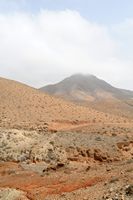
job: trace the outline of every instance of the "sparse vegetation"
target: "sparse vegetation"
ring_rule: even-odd
[[[27,198],[35,200],[41,200],[45,199],[52,200],[69,200],[67,199],[78,200],[86,199],[92,200],[94,199],[101,200],[104,195],[110,196],[114,199],[115,191],[113,187],[123,186],[127,182],[131,183],[131,176],[133,169],[133,138],[132,134],[133,128],[133,124],[131,118],[122,116],[118,117],[115,113],[109,114],[87,105],[79,105],[57,98],[44,94],[34,89],[21,84],[3,79],[0,79],[0,88],[4,98],[0,95],[0,185],[0,195],[17,194],[22,195],[22,200],[28,200]],[[17,190],[4,188],[5,186],[13,188],[17,188]],[[12,96],[8,95],[9,91],[12,91]],[[95,191],[99,191],[98,195]],[[105,191],[107,189],[107,195]],[[109,186],[112,188],[107,188]],[[24,193],[20,191],[25,191]]]

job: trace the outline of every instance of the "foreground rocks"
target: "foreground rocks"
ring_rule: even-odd
[[[113,188],[109,188],[111,189],[104,194],[102,199],[105,200],[132,200],[133,198],[133,185],[128,185],[124,186],[120,188],[121,187]]]
[[[27,194],[23,192],[15,189],[7,188],[1,188],[0,191],[0,199],[3,200],[28,200],[28,199],[25,195]]]
[[[16,130],[8,130],[0,128],[0,199],[15,200],[71,200],[102,200],[106,199],[111,200],[132,200],[133,160],[133,156],[132,152],[133,148],[133,142],[132,134],[128,135],[128,138],[126,132],[125,135],[121,134],[113,136],[108,135],[88,132],[84,133],[76,132],[65,132],[49,133],[32,131]]]
[[[69,132],[67,133],[63,132],[53,133],[54,134],[41,132],[41,133],[34,131],[12,130],[0,129],[0,161],[29,162],[27,163],[34,162],[32,163],[39,162],[44,162],[47,164],[57,165],[57,164],[61,163],[65,165],[70,161],[75,161],[88,162],[92,161],[97,162],[109,162],[118,161],[124,159],[133,159],[133,136],[128,137],[123,135],[119,135],[114,137],[107,135],[100,135],[96,133],[89,133]]]
[[[102,200],[107,199],[118,200],[124,197],[125,200],[132,200],[132,186],[133,174],[131,170],[133,167],[133,162],[120,162],[120,161],[114,164],[95,164],[91,166],[88,171],[88,163],[70,162],[67,166],[63,166],[57,169],[51,169],[47,172],[42,172],[44,163],[25,164],[19,163],[10,163],[4,162],[0,164],[0,178],[1,198],[4,198],[8,194],[12,195],[16,195],[16,192],[22,198],[23,196],[28,199],[39,200],[87,200]],[[11,196],[9,200],[19,200],[13,198],[17,197]],[[110,168],[109,172],[106,168]]]

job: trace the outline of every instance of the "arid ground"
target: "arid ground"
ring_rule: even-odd
[[[0,199],[3,200],[95,200],[133,200],[133,119],[131,113],[126,110],[126,115],[123,110],[117,110],[117,112],[109,112],[109,107],[104,111],[105,104],[101,104],[99,109],[95,107],[84,105],[80,105],[55,97],[46,94],[38,90],[14,81],[0,78]]]

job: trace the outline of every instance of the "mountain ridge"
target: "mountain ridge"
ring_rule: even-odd
[[[83,92],[87,94],[85,95],[91,96],[97,100],[106,98],[106,95],[109,95],[109,92],[111,96],[120,99],[128,99],[133,98],[133,91],[117,88],[113,86],[105,81],[96,77],[96,76],[90,74],[85,75],[81,74],[75,74],[71,76],[66,78],[63,80],[55,84],[48,85],[41,88],[40,89],[40,90],[52,95],[67,96],[71,99],[76,99],[72,94],[73,92],[77,92],[77,93],[82,91]],[[96,93],[103,93],[104,91],[105,95],[101,95]],[[80,102],[80,99],[77,98],[77,102],[79,100]]]

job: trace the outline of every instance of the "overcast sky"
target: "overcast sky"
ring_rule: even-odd
[[[133,90],[133,7],[133,0],[58,0],[0,0],[0,76],[20,81],[35,87],[40,87],[50,83],[55,83],[72,74],[77,73],[86,73],[93,74],[117,87]]]

